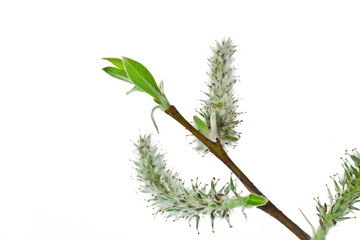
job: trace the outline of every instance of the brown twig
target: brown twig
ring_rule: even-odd
[[[266,197],[247,177],[236,165],[230,158],[225,151],[222,146],[219,139],[217,139],[217,142],[213,142],[208,139],[193,127],[177,110],[174,106],[170,106],[165,112],[186,128],[188,130],[205,145],[207,146],[210,152],[211,152],[225,164],[238,178],[243,184],[250,192],[261,196]],[[267,213],[276,219],[289,229],[293,233],[301,240],[309,240],[310,236],[291,220],[278,209],[269,199],[267,204],[257,207]]]

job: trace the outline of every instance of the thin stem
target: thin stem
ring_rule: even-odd
[[[207,146],[210,152],[211,152],[225,164],[238,178],[243,184],[250,192],[261,196],[266,197],[247,177],[236,165],[230,158],[222,147],[219,139],[217,139],[217,142],[213,142],[208,139],[193,127],[177,110],[174,106],[170,106],[165,112],[186,128],[188,130],[206,146]],[[267,213],[279,221],[301,240],[309,240],[310,236],[291,220],[278,209],[269,199],[267,204],[257,207]]]

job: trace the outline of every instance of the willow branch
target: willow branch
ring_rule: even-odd
[[[174,106],[170,106],[165,112],[186,128],[188,130],[197,138],[219,159],[234,173],[243,184],[250,192],[261,196],[266,197],[247,177],[236,165],[230,158],[225,151],[222,146],[219,139],[217,139],[217,142],[213,142],[208,139],[193,127],[177,110]],[[310,236],[284,214],[283,214],[267,197],[268,201],[265,205],[257,207],[261,210],[267,213],[279,221],[301,240],[309,240]]]

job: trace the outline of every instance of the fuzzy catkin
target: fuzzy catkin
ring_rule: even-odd
[[[334,183],[335,193],[333,194],[327,186],[327,188],[330,202],[322,204],[319,199],[315,199],[317,203],[316,209],[318,213],[319,219],[319,226],[316,231],[313,227],[313,240],[324,240],[329,230],[333,227],[339,222],[354,217],[349,217],[348,214],[359,210],[358,208],[354,206],[356,203],[360,202],[360,155],[358,151],[354,149],[352,154],[346,153],[350,156],[352,163],[346,159],[343,161],[343,165],[344,172],[343,176],[334,175],[332,178]],[[338,178],[337,180],[334,178]]]
[[[209,76],[209,80],[207,84],[208,90],[205,94],[208,98],[202,101],[202,107],[198,112],[201,116],[203,121],[208,129],[207,133],[201,132],[209,139],[215,142],[217,138],[221,141],[222,145],[225,149],[228,147],[235,147],[240,137],[240,133],[235,130],[235,128],[241,121],[237,119],[237,116],[243,112],[237,112],[238,104],[237,106],[238,98],[234,96],[233,86],[238,80],[234,73],[235,68],[232,65],[234,60],[233,56],[236,51],[235,46],[230,39],[220,42],[216,42],[216,47],[212,49],[212,56],[208,59],[210,71],[206,74]],[[204,144],[197,140],[195,140],[197,145],[195,149],[205,154],[209,151]],[[198,131],[199,129],[199,125],[197,125]]]
[[[136,178],[141,182],[140,191],[146,193],[151,194],[151,198],[147,200],[153,208],[156,209],[155,216],[159,213],[164,214],[166,218],[172,217],[176,220],[181,218],[188,219],[190,224],[191,219],[196,219],[196,229],[198,230],[200,215],[206,215],[210,217],[213,231],[214,231],[214,222],[215,218],[225,218],[231,228],[229,220],[230,214],[232,209],[240,206],[245,207],[259,205],[254,203],[258,200],[262,201],[263,198],[253,194],[246,197],[241,197],[236,191],[232,178],[230,179],[230,183],[227,183],[218,190],[217,185],[218,181],[212,180],[209,187],[206,183],[201,186],[197,181],[191,181],[191,187],[185,187],[184,182],[177,173],[173,174],[172,170],[166,168],[166,164],[164,160],[164,155],[159,151],[159,147],[151,142],[151,135],[139,136],[138,142],[134,144],[136,148],[137,159],[133,161],[136,166],[136,170],[137,174]],[[267,203],[265,201],[261,205]]]

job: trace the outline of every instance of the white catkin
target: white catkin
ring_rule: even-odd
[[[317,204],[316,208],[319,219],[319,227],[315,230],[312,226],[313,232],[313,240],[324,240],[329,230],[339,222],[348,219],[355,218],[347,215],[359,210],[355,205],[360,201],[360,154],[355,148],[350,155],[347,151],[346,154],[351,157],[352,162],[347,159],[343,160],[343,165],[344,172],[343,176],[336,178],[332,177],[335,189],[333,192],[327,187],[330,202],[321,204],[319,198],[315,199]]]
[[[183,180],[178,175],[167,168],[164,159],[164,155],[159,151],[159,147],[151,142],[151,135],[139,136],[139,140],[135,143],[137,159],[133,161],[136,166],[136,170],[137,174],[136,178],[141,182],[140,191],[152,195],[148,202],[156,209],[155,216],[159,213],[164,214],[166,218],[172,217],[176,220],[182,218],[187,219],[190,221],[195,218],[197,229],[199,223],[200,215],[205,215],[210,217],[213,229],[215,218],[224,218],[230,225],[229,218],[232,209],[236,207],[249,207],[261,204],[254,203],[254,199],[262,201],[261,205],[265,204],[266,199],[260,197],[253,194],[243,197],[237,193],[232,178],[230,178],[230,183],[227,183],[219,189],[217,186],[218,180],[213,179],[209,185],[198,183],[198,180],[191,182],[191,187],[186,187]]]
[[[202,101],[202,107],[198,112],[201,116],[209,131],[209,135],[207,137],[212,141],[216,141],[216,138],[219,138],[224,148],[235,147],[240,137],[240,133],[235,129],[241,121],[236,118],[243,112],[237,112],[238,104],[238,98],[234,96],[233,86],[238,80],[234,73],[235,69],[232,64],[234,60],[233,56],[236,51],[231,39],[221,41],[216,43],[216,47],[212,49],[212,56],[208,59],[210,71],[208,72],[209,80],[207,84],[208,90],[205,94],[208,98]],[[200,152],[206,154],[208,150],[205,145],[195,138],[196,145],[195,149]]]

